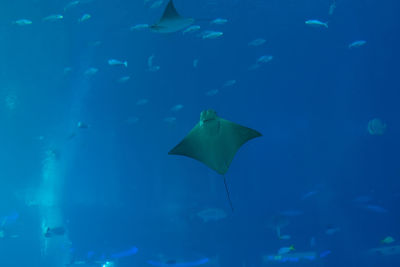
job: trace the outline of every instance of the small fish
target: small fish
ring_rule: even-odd
[[[264,55],[260,57],[259,57],[256,62],[256,63],[250,66],[249,69],[250,70],[254,70],[260,68],[262,64],[267,63],[271,61],[272,61],[273,57],[272,55]]]
[[[95,47],[99,46],[103,43],[100,41],[94,41],[87,44],[90,45],[88,46]]]
[[[165,119],[164,117],[164,122],[171,123],[177,122],[176,121],[176,117],[166,117]]]
[[[154,54],[150,56],[149,57],[147,62],[148,68],[148,70],[152,72],[155,72],[159,70],[160,68],[160,66],[155,66],[154,67],[153,62],[155,55]]]
[[[163,0],[160,0],[156,1],[149,7],[153,9],[156,8],[160,7],[163,3]]]
[[[196,68],[197,68],[199,60],[198,59],[194,59],[193,62],[193,67]]]
[[[331,227],[327,227],[327,229],[325,231],[326,234],[329,235],[333,235],[337,233],[341,230],[339,227],[335,227],[329,226]]]
[[[4,230],[0,230],[0,238],[4,238]]]
[[[138,106],[143,105],[144,105],[148,103],[150,101],[148,99],[142,98],[144,99],[139,99],[136,103],[136,105],[140,105]]]
[[[65,75],[71,72],[72,70],[72,68],[70,67],[65,67],[63,71],[64,75]]]
[[[400,254],[400,247],[399,245],[395,245],[393,246],[386,246],[370,249],[369,252],[370,253],[374,255],[379,255],[388,256],[392,255],[392,256]]]
[[[60,226],[62,227],[55,227],[53,228],[47,227],[46,232],[45,231],[44,235],[46,238],[50,238],[56,236],[62,236],[64,235],[66,231],[64,227]]]
[[[365,40],[357,40],[359,41],[355,41],[350,44],[349,45],[348,47],[349,49],[356,48],[363,46],[367,43],[366,42]]]
[[[81,129],[85,129],[89,128],[89,125],[81,121],[80,120],[77,124],[77,127]]]
[[[209,23],[211,24],[220,25],[222,25],[228,22],[228,20],[226,19],[221,18],[217,18],[213,20]]]
[[[132,255],[136,254],[138,252],[138,248],[136,247],[132,247],[126,250],[122,251],[112,254],[111,253],[111,258],[115,259],[122,258]],[[110,266],[110,267],[115,265],[113,264],[108,266]]]
[[[381,243],[386,244],[390,244],[396,241],[395,240],[393,237],[389,236],[385,237],[382,241],[381,239]]]
[[[319,255],[320,258],[323,258],[329,255],[330,253],[331,255],[331,251],[329,250],[328,250],[321,252]]]
[[[301,197],[301,200],[304,200],[308,198],[317,194],[319,192],[315,191],[311,191],[305,194]]]
[[[226,212],[224,210],[217,208],[210,208],[201,211],[197,213],[198,218],[199,217],[206,223],[210,221],[217,221],[226,218],[227,216]]]
[[[369,205],[368,205],[364,207],[371,211],[378,213],[386,213],[389,211],[387,210],[386,209],[382,207],[377,205],[371,205],[373,204]]]
[[[271,61],[272,61],[273,57],[272,55],[264,55],[260,57],[257,60],[257,62],[258,64],[263,63],[267,63]]]
[[[64,11],[66,11],[76,6],[81,2],[78,1],[72,1],[70,2],[64,7]]]
[[[156,72],[156,71],[160,70],[160,66],[152,66],[148,68],[148,71],[152,72]]]
[[[208,96],[214,96],[220,91],[217,89],[213,89],[206,92],[207,97]]]
[[[381,120],[382,119],[376,118],[371,120],[368,123],[368,130],[369,134],[374,135],[382,135],[386,132],[387,126],[388,125]]]
[[[71,140],[75,138],[76,137],[76,133],[73,132],[71,133],[67,136],[67,140]]]
[[[124,77],[120,77],[117,81],[120,83],[124,83],[130,80],[130,76],[122,76]]]
[[[108,62],[108,64],[112,66],[117,65],[125,65],[123,66],[128,67],[128,62],[126,61],[122,61],[114,59],[109,59]]]
[[[334,12],[336,8],[336,0],[333,0],[333,1],[329,7],[329,15],[333,15]]]
[[[41,20],[46,21],[52,21],[50,22],[57,21],[63,19],[63,15],[59,14],[53,14],[55,15],[50,15],[46,17],[45,17]]]
[[[323,27],[328,28],[328,24],[320,21],[318,20],[308,20],[304,22],[306,23],[305,24],[310,26],[319,27]]]
[[[32,21],[27,19],[20,19],[15,21],[12,23],[20,26],[32,25],[30,24],[32,24]]]
[[[40,135],[41,136],[37,136],[35,139],[39,141],[42,141],[46,138],[44,136]]]
[[[96,68],[92,67],[88,69],[87,69],[84,74],[87,76],[92,76],[98,72],[98,69]]]
[[[294,246],[293,245],[289,247],[283,247],[278,250],[278,255],[282,255],[290,253],[290,252],[295,250]]]
[[[201,36],[202,36],[202,39],[215,39],[222,36],[223,34],[223,32],[213,31],[207,31],[203,32]]]
[[[129,117],[126,121],[126,123],[130,125],[133,124],[137,123],[139,120],[139,118],[137,117]]]
[[[171,112],[172,111],[176,112],[181,110],[184,106],[182,104],[178,104],[174,106],[171,108]]]
[[[225,88],[226,87],[230,87],[236,84],[236,80],[227,80],[223,85],[222,87]]]
[[[289,235],[283,235],[278,237],[280,238],[278,239],[285,240],[290,240],[291,238],[291,236]]]
[[[8,95],[7,95],[5,99],[5,103],[7,108],[10,110],[14,110],[17,106],[19,101],[18,100],[18,96],[12,93]]]
[[[249,46],[258,46],[263,45],[266,41],[265,39],[259,38],[257,39],[256,39],[248,43]]]
[[[78,22],[81,23],[90,19],[91,17],[91,15],[89,14],[86,14],[82,15],[82,17],[78,19]]]
[[[155,55],[154,54],[150,56],[149,55],[147,62],[148,67],[149,67],[153,66],[153,62]]]
[[[198,25],[193,25],[189,27],[182,31],[183,34],[190,33],[192,33],[196,31],[200,30],[200,26]]]
[[[135,25],[131,27],[130,28],[131,31],[139,30],[143,30],[149,28],[149,24],[138,24],[136,25]]]

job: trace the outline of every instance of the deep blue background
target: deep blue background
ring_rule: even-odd
[[[297,251],[333,251],[328,257],[314,262],[297,263],[301,266],[396,266],[400,263],[399,256],[373,257],[367,253],[368,249],[381,246],[380,240],[389,235],[399,240],[400,149],[399,62],[400,2],[392,0],[337,0],[337,7],[332,17],[327,13],[332,0],[280,0],[214,1],[176,0],[175,4],[181,15],[198,18],[202,29],[224,31],[224,36],[214,40],[202,40],[196,33],[161,35],[147,31],[129,31],[131,25],[156,22],[163,8],[151,9],[143,1],[103,0],[87,1],[68,11],[62,11],[68,1],[41,1],[13,0],[0,3],[0,217],[16,211],[21,215],[16,222],[4,230],[21,235],[16,239],[0,239],[0,259],[4,266],[38,266],[40,259],[39,243],[40,221],[36,210],[25,206],[15,192],[40,185],[43,158],[47,149],[55,149],[66,168],[62,207],[65,212],[66,224],[75,254],[83,259],[88,251],[110,254],[137,245],[139,254],[121,260],[118,266],[145,266],[147,260],[154,259],[161,253],[172,259],[187,260],[218,256],[221,266],[260,266],[262,255],[275,253],[280,247],[294,245]],[[253,140],[241,148],[226,175],[235,211],[231,214],[221,177],[198,162],[185,158],[168,156],[167,152],[198,122],[200,111],[212,107],[222,117],[258,130],[264,137]],[[303,215],[291,218],[288,226],[281,231],[292,236],[290,241],[279,240],[268,224],[270,217],[287,210],[301,210]],[[216,222],[203,223],[195,214],[209,207],[223,208],[229,217]],[[368,135],[367,125],[372,118],[381,118],[388,126],[384,136]],[[353,201],[360,196],[369,196],[372,204],[385,208],[388,212],[376,213]],[[262,55],[274,55],[272,61],[251,72],[247,69]],[[311,28],[303,22],[308,19],[328,20],[329,28]],[[42,17],[55,13],[64,13],[64,20],[52,23],[41,22]],[[107,65],[109,58],[128,60],[128,68]],[[147,72],[147,58],[154,54],[154,64],[161,66],[158,72]],[[228,18],[227,25],[210,25],[208,21],[217,17]],[[348,45],[355,40],[367,40],[366,46],[349,50]],[[17,100],[15,109],[6,108],[5,99],[12,94]],[[20,27],[11,22],[23,18],[31,19],[34,24]],[[96,67],[100,71],[90,79],[83,74],[88,67]],[[258,47],[249,47],[248,42],[263,37],[267,43]],[[83,13],[91,13],[92,19],[80,24],[76,22]],[[337,227],[341,230],[332,236],[325,234],[326,227]],[[75,129],[79,120],[91,125],[87,130]],[[121,85],[116,79],[131,74],[131,80]],[[177,103],[185,107],[176,114],[169,109]],[[238,82],[232,87],[222,88],[224,82],[233,79]],[[172,125],[163,121],[171,115],[178,119]],[[142,98],[150,100],[147,105],[139,106],[135,103]],[[209,97],[205,92],[219,88],[219,94]],[[126,123],[129,117],[138,117],[138,123]],[[317,194],[302,200],[302,196],[313,191]],[[64,75],[64,67],[72,67],[71,73]],[[193,59],[200,60],[197,68],[192,67]],[[312,236],[316,241],[315,247],[309,248]],[[101,40],[99,47],[91,45]],[[73,132],[76,138],[67,138]]]

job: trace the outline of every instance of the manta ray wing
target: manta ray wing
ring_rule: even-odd
[[[195,19],[189,18],[185,18],[179,15],[175,8],[172,0],[170,0],[167,5],[160,20],[155,24],[150,26],[151,29],[156,32],[163,33],[170,33],[178,31],[183,29],[187,27],[193,23]]]
[[[161,20],[166,19],[178,19],[182,17],[178,14],[178,13],[175,8],[172,0],[170,0],[165,9],[163,14],[161,18]]]

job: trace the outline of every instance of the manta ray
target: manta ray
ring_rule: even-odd
[[[252,139],[261,136],[259,132],[249,128],[224,119],[217,116],[217,113],[212,109],[201,111],[200,120],[184,139],[167,154],[172,155],[180,155],[192,158],[198,160],[224,177],[224,182],[230,204],[232,206],[226,182],[225,175],[236,153],[243,144]]]
[[[154,32],[163,33],[171,33],[179,31],[189,26],[194,22],[194,18],[185,18],[179,15],[175,8],[172,0],[170,0],[167,5],[163,13],[163,14],[158,22],[150,26],[150,29],[154,31]]]

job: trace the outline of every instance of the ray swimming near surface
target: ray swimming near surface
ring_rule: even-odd
[[[252,139],[261,136],[259,132],[224,119],[220,118],[214,110],[209,109],[201,112],[200,116],[200,120],[184,139],[167,154],[172,155],[180,155],[192,158],[201,162],[218,173],[224,176],[224,182],[230,204],[232,206],[226,182],[225,175],[236,153],[243,144]]]

